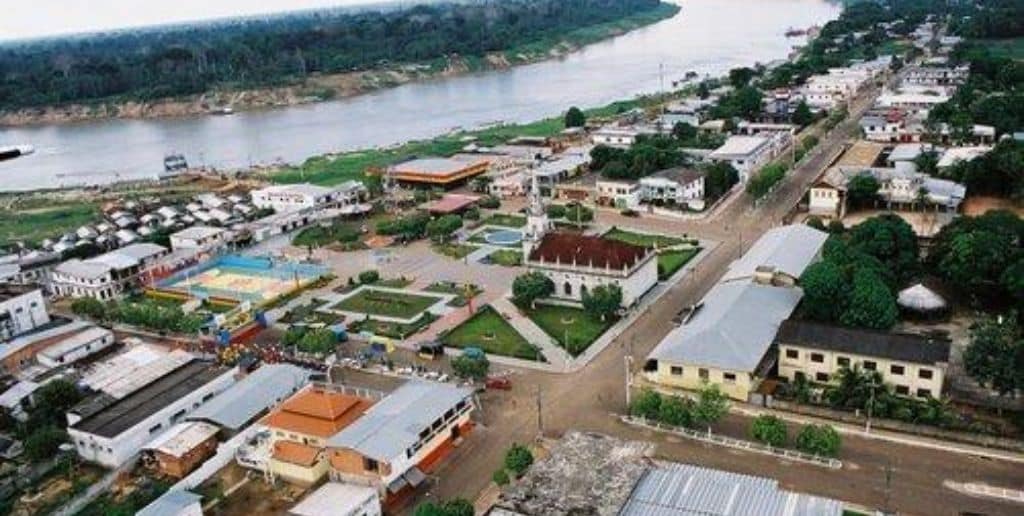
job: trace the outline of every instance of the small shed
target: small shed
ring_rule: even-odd
[[[917,283],[899,292],[897,300],[897,303],[902,310],[910,314],[928,318],[937,317],[941,317],[947,314],[948,310],[948,305],[944,298],[932,289],[921,283]]]

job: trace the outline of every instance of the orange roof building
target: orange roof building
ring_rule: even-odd
[[[338,391],[319,385],[310,385],[286,400],[260,421],[270,432],[270,450],[267,471],[272,477],[279,477],[296,484],[311,485],[322,479],[330,467],[324,449],[327,440],[360,418],[374,404],[372,400]]]

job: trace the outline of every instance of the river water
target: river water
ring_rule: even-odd
[[[683,10],[673,18],[591,46],[559,59],[503,70],[421,82],[331,102],[217,116],[145,120],[114,120],[0,129],[0,144],[32,144],[36,154],[0,163],[0,190],[20,190],[112,182],[118,180],[156,177],[168,152],[181,152],[191,164],[233,169],[276,162],[296,163],[317,154],[386,145],[443,134],[454,128],[472,128],[497,121],[526,122],[562,112],[570,105],[592,107],[656,90],[689,72],[718,75],[732,68],[784,58],[800,40],[783,36],[787,28],[823,24],[839,15],[840,6],[823,0],[675,0]]]

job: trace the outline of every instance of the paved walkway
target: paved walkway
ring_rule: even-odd
[[[561,347],[557,344],[555,340],[545,332],[530,319],[521,313],[517,307],[505,296],[500,296],[490,303],[498,312],[504,316],[514,329],[530,343],[540,348],[548,363],[546,367],[539,368],[557,371],[566,371],[574,359]],[[535,368],[544,364],[531,363]]]

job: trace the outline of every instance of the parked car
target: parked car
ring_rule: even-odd
[[[486,389],[490,390],[494,389],[503,390],[510,390],[512,386],[511,380],[507,377],[488,377],[485,382]]]

